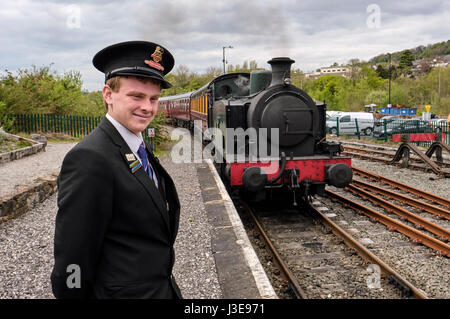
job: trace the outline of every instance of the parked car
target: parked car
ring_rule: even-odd
[[[355,112],[343,112],[337,115],[327,118],[326,124],[328,133],[335,135],[339,133],[341,135],[356,134],[358,131],[367,135],[371,135],[373,131],[374,127],[374,121],[372,113]]]
[[[373,136],[376,138],[384,138],[385,134],[390,135],[392,135],[393,130],[397,130],[397,129],[401,124],[401,123],[405,120],[398,116],[386,116],[382,118],[375,121],[374,128]]]
[[[410,120],[406,120],[401,124],[399,128],[402,131],[399,133],[430,133],[434,131],[430,125],[429,121],[411,119]]]
[[[433,119],[429,121],[430,125],[430,126],[434,132],[445,132],[448,130],[447,127],[447,120],[445,119]]]

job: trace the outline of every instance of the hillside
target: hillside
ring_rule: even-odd
[[[425,58],[434,58],[438,56],[450,55],[450,40],[433,44],[429,44],[426,46],[422,45],[414,48],[409,49],[413,55],[414,60]],[[369,60],[369,63],[376,64],[389,61],[389,53],[385,53],[374,57]],[[403,50],[402,51],[392,52],[392,63],[398,63],[402,54]]]

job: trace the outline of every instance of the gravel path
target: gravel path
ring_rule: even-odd
[[[66,154],[77,143],[47,143],[46,150],[20,159],[0,165],[0,198],[15,194],[21,185],[28,185],[33,183],[35,179],[52,175],[54,173],[59,173],[63,159]]]
[[[0,298],[53,298],[50,283],[50,276],[53,266],[53,251],[54,221],[57,210],[56,199],[56,193],[34,209],[14,219],[0,225],[0,275]]]
[[[53,267],[53,250],[54,222],[57,209],[57,194],[54,194],[36,208],[10,221],[0,225],[0,298],[53,298],[50,282],[50,274]],[[179,195],[181,206],[181,212],[179,232],[175,245],[176,257],[174,273],[184,298],[221,298],[222,296],[217,277],[214,260],[211,251],[210,227],[203,204],[198,182],[195,164],[174,164],[168,156],[162,156],[161,161],[174,179]],[[14,192],[15,186],[30,183],[36,178],[49,175],[54,172],[58,172],[65,154],[75,144],[52,144],[47,147],[47,152],[39,154],[0,166],[2,193],[7,194]],[[7,186],[7,191],[3,189],[3,185]],[[31,169],[23,169],[24,166]]]

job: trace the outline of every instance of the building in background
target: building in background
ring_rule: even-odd
[[[348,78],[350,77],[350,68],[343,66],[338,66],[334,67],[324,67],[319,69],[318,71],[309,73],[305,73],[305,78],[315,79],[325,75],[339,75]]]

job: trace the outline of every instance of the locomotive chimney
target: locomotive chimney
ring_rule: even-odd
[[[271,83],[269,87],[271,86],[283,84],[284,85],[289,85],[291,82],[290,76],[290,72],[291,64],[295,63],[295,61],[287,57],[279,57],[271,59],[267,63],[271,64],[272,70],[272,78]]]

